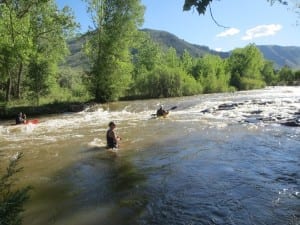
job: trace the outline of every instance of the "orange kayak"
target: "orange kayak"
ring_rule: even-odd
[[[26,120],[25,124],[38,124],[39,122],[39,120],[37,119],[33,119],[31,120]]]

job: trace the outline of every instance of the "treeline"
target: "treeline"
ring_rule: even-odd
[[[275,70],[272,62],[265,60],[259,49],[253,43],[243,48],[235,49],[228,58],[224,59],[216,55],[208,55],[198,58],[193,58],[186,50],[182,56],[177,56],[175,48],[170,48],[164,52],[156,43],[152,42],[150,38],[146,38],[141,44],[134,55],[134,65],[133,82],[128,95],[142,96],[147,97],[170,97],[205,93],[222,92],[262,88],[268,85],[293,85],[300,81],[300,71],[294,71],[287,67],[284,67],[279,70]]]
[[[87,41],[81,48],[88,57],[88,70],[73,69],[58,66],[63,60],[68,52],[66,40],[72,36],[77,25],[69,8],[58,9],[54,0],[37,1],[33,0],[20,1],[1,1],[0,9],[0,101],[6,103],[19,101],[37,105],[46,102],[75,101],[73,100],[86,101],[91,99],[101,102],[115,101],[121,99],[171,97],[192,95],[204,93],[222,92],[262,88],[268,85],[293,85],[300,81],[300,71],[294,71],[287,67],[275,70],[272,62],[266,61],[258,48],[253,44],[234,50],[226,60],[216,55],[208,55],[198,58],[194,58],[186,51],[179,56],[174,48],[164,49],[143,32],[138,30],[143,22],[144,8],[139,0],[121,0],[99,1],[97,5],[91,0],[86,0],[95,27],[94,31],[85,35]]]

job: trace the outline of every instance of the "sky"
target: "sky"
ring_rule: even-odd
[[[197,10],[183,11],[184,0],[141,0],[141,2],[146,8],[144,18],[144,24],[141,28],[146,28],[167,31],[190,43],[207,46],[211,49],[219,51],[229,51],[238,48],[244,47],[251,43],[258,45],[300,46],[300,25],[298,25],[300,18],[289,6],[285,6],[278,3],[271,6],[267,0],[226,0],[214,1],[211,5],[212,12],[214,17],[218,23],[228,28],[218,26],[213,20],[208,10],[205,15],[199,15]],[[56,0],[59,7],[67,6],[71,7],[74,12],[77,22],[81,24],[80,32],[83,33],[93,28],[90,16],[86,11],[86,3],[81,0]],[[296,2],[300,2],[297,0],[290,0]]]

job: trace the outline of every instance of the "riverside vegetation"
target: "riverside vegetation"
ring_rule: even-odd
[[[19,162],[24,154],[18,152],[10,161],[8,166],[6,170],[0,177],[0,225],[18,225],[22,224],[22,220],[21,213],[24,209],[23,205],[29,198],[29,192],[31,188],[30,186],[20,188],[16,188],[17,174],[21,172],[23,168],[18,166]]]
[[[55,112],[67,111],[70,104],[89,101],[106,102],[124,99],[151,98],[184,96],[205,93],[222,92],[262,88],[267,85],[294,84],[300,80],[300,72],[287,67],[275,70],[272,62],[265,60],[259,49],[253,44],[232,51],[229,57],[225,58],[210,54],[199,57],[192,57],[186,49],[180,56],[174,48],[164,49],[144,32],[138,30],[143,21],[144,8],[138,0],[132,0],[125,3],[116,0],[96,5],[91,1],[86,1],[90,12],[94,17],[95,30],[84,35],[85,42],[81,48],[87,57],[85,68],[71,68],[62,63],[68,53],[67,42],[73,35],[77,27],[71,9],[66,7],[59,11],[54,1],[21,1],[17,4],[7,1],[0,4],[1,12],[0,69],[1,73],[0,86],[0,109],[2,117],[8,117],[21,109],[11,110],[18,106],[35,106],[28,108],[20,108],[30,111],[31,115]],[[121,13],[129,7],[128,13]]]

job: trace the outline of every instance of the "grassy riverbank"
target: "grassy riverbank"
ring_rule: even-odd
[[[0,107],[0,118],[3,119],[13,119],[19,112],[23,112],[29,117],[27,118],[32,118],[33,116],[37,116],[51,114],[55,114],[69,112],[78,112],[84,110],[87,105],[91,104],[92,103],[84,102],[74,101],[72,102],[57,102],[45,104],[39,106],[23,105],[9,105],[1,104]]]

